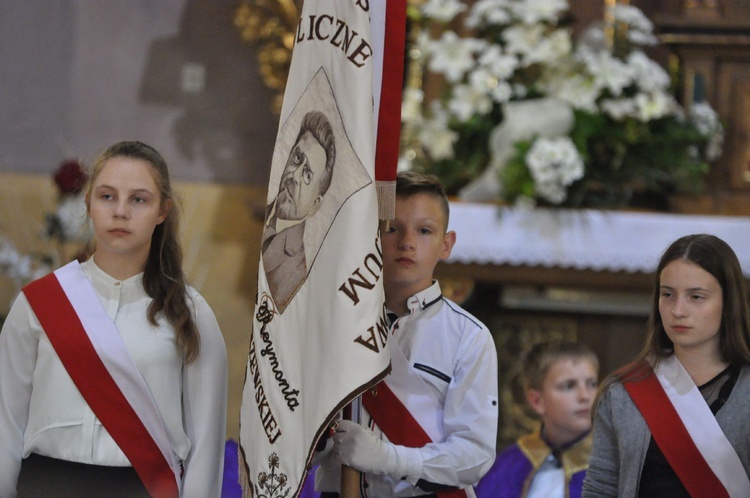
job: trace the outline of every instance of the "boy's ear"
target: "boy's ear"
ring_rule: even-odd
[[[453,231],[448,231],[444,236],[443,243],[439,259],[443,260],[449,257],[451,253],[453,247],[456,241],[456,233]]]
[[[533,389],[529,389],[527,393],[527,401],[534,411],[536,413],[540,416],[543,416],[546,411],[544,399],[540,391]]]

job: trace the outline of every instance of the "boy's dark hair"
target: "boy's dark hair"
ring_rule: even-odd
[[[561,360],[584,360],[592,362],[598,374],[599,366],[599,360],[593,350],[584,344],[566,340],[551,340],[538,343],[531,348],[523,359],[522,369],[525,389],[532,389],[541,390],[546,376],[552,364]]]
[[[413,171],[402,171],[397,174],[396,185],[396,197],[402,197],[403,198],[418,194],[426,194],[434,197],[439,200],[445,216],[445,229],[447,230],[449,219],[449,201],[442,184],[436,176],[418,173]]]

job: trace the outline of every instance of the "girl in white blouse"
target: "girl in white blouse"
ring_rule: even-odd
[[[87,211],[94,228],[93,254],[85,263],[74,262],[27,286],[14,302],[0,334],[0,498],[32,496],[58,497],[93,496],[220,497],[226,423],[227,365],[225,344],[213,311],[197,291],[185,283],[178,231],[178,216],[165,162],[157,150],[140,142],[120,142],[109,147],[93,165],[86,194]]]

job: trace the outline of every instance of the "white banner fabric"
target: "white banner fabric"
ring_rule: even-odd
[[[371,9],[372,0],[331,0],[323,2],[308,0],[302,8],[272,163],[259,268],[258,286],[240,418],[240,471],[246,496],[251,489],[256,497],[297,497],[319,436],[327,429],[334,416],[357,395],[380,380],[388,371],[390,358],[387,346],[387,320],[385,316],[375,180],[375,138],[373,85],[377,52],[383,43],[371,41],[370,15],[385,13],[385,8]]]

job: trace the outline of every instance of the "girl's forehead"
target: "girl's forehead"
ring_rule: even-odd
[[[93,185],[115,182],[119,184],[131,184],[136,183],[147,184],[151,190],[158,185],[155,168],[147,161],[140,159],[127,157],[115,156],[104,161],[93,179]]]
[[[686,288],[721,288],[719,281],[709,272],[697,264],[687,260],[679,259],[671,262],[664,267],[659,276],[659,287]]]

